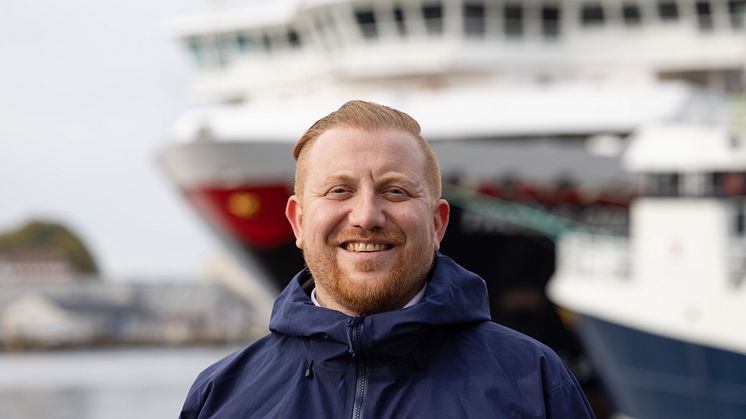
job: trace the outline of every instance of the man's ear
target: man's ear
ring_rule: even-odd
[[[443,199],[439,199],[436,205],[433,215],[435,241],[436,245],[436,250],[439,249],[440,244],[445,234],[448,224],[450,211],[450,207],[447,201]]]
[[[296,245],[299,249],[303,249],[302,234],[302,209],[299,198],[295,195],[289,197],[286,207],[285,214],[291,226],[296,239]]]

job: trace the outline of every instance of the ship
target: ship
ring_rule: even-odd
[[[636,177],[625,170],[619,155],[640,128],[698,113],[725,96],[744,92],[746,0],[679,1],[475,0],[288,0],[219,4],[205,13],[173,19],[168,26],[195,66],[189,88],[203,104],[188,110],[176,121],[158,160],[190,205],[258,279],[279,291],[304,264],[283,211],[293,188],[292,145],[313,122],[352,98],[372,101],[403,110],[419,121],[442,166],[445,198],[452,204],[452,214],[442,251],[487,280],[493,319],[542,340],[562,355],[583,381],[583,350],[572,331],[566,327],[543,292],[556,267],[556,240],[568,231],[588,229],[622,235],[629,231],[629,205],[639,194]]]
[[[680,121],[645,127],[635,134],[623,158],[627,168],[641,175],[642,192],[631,204],[631,225],[628,237],[586,232],[567,233],[560,241],[556,274],[547,290],[554,301],[574,314],[574,321],[593,363],[601,373],[618,409],[628,416],[638,418],[746,418],[746,196],[746,113],[741,112],[739,131],[728,127],[733,124]]]

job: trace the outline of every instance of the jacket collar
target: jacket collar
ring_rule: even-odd
[[[314,306],[302,284],[311,277],[307,268],[296,275],[275,302],[269,327],[274,332],[290,336],[313,339],[318,338],[328,342],[343,345],[347,352],[354,354],[350,345],[349,333],[351,325],[362,322],[363,332],[360,347],[367,357],[379,357],[401,356],[411,351],[413,346],[425,332],[435,327],[486,321],[490,320],[486,286],[480,277],[466,270],[444,255],[437,253],[423,300],[408,308],[375,314],[365,317],[354,318],[337,311]]]

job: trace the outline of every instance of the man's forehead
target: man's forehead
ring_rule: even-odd
[[[405,131],[391,128],[372,130],[350,127],[334,127],[322,133],[311,146],[310,155],[317,157],[326,154],[334,154],[342,150],[354,152],[356,150],[369,152],[373,151],[387,154],[404,153],[406,157],[419,158],[424,158],[424,154],[417,143],[417,139],[412,134]]]

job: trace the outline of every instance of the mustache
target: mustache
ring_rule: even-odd
[[[401,232],[391,231],[386,232],[382,231],[373,232],[373,231],[345,231],[332,235],[329,240],[329,245],[338,246],[345,242],[356,241],[363,241],[370,240],[381,241],[396,245],[400,245],[406,243],[406,238]]]

